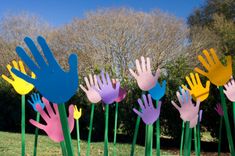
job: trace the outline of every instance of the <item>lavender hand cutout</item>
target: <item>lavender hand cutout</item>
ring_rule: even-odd
[[[148,94],[148,102],[146,96],[146,95],[143,94],[142,97],[144,101],[144,105],[141,99],[139,97],[138,102],[139,103],[141,110],[141,112],[140,112],[134,108],[133,109],[134,112],[141,117],[144,123],[148,125],[152,124],[159,118],[161,105],[161,101],[158,102],[158,108],[156,109],[154,108],[150,94]]]
[[[115,89],[110,78],[108,74],[109,73],[106,73],[106,77],[105,79],[104,71],[101,72],[102,82],[101,81],[99,76],[96,76],[98,82],[99,88],[93,87],[100,95],[102,99],[102,101],[106,104],[112,104],[118,96],[119,92],[120,84],[120,82],[117,82],[116,87],[115,85]]]

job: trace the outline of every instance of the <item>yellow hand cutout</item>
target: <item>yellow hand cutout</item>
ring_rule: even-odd
[[[76,104],[74,107],[74,119],[78,120],[81,116],[82,112],[82,111],[81,107],[78,112],[78,110]]]
[[[223,65],[218,58],[214,49],[212,47],[210,50],[210,54],[207,50],[203,50],[203,54],[205,55],[206,59],[206,60],[200,55],[199,54],[198,59],[202,64],[208,72],[203,71],[200,69],[196,67],[194,70],[199,73],[207,77],[214,85],[218,86],[222,86],[227,83],[232,75],[232,60],[231,56],[226,56],[226,62],[227,62],[226,66]]]
[[[13,73],[11,71],[12,67],[9,63],[7,66],[7,68],[8,70],[12,78],[13,79],[11,79],[4,75],[2,75],[2,78],[12,85],[17,93],[21,95],[24,95],[29,93],[34,87],[35,86],[18,77]],[[22,61],[19,61],[18,64],[15,60],[13,61],[12,62],[13,66],[18,70],[20,70],[22,73],[27,74],[26,72]],[[35,78],[35,75],[32,71],[31,76],[33,78]]]
[[[200,101],[201,102],[205,100],[209,96],[210,82],[211,81],[207,81],[206,83],[206,87],[204,88],[202,84],[198,73],[195,74],[195,75],[192,73],[190,73],[190,79],[189,76],[186,76],[186,80],[190,88],[189,90],[185,85],[182,85],[183,89],[188,90],[192,96],[194,101],[197,101],[198,98]]]

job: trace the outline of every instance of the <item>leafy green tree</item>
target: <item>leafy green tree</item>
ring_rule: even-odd
[[[220,47],[216,50],[219,50],[223,52],[223,54],[227,54],[234,55],[235,49],[235,0],[207,0],[204,5],[199,8],[196,9],[188,18],[188,24],[191,29],[191,34],[190,36],[192,40],[192,36],[198,31],[192,31],[196,28],[195,27],[199,29],[197,30],[203,29],[207,29],[217,37],[211,38],[210,37],[211,42],[217,40],[217,44],[219,40],[219,45],[211,44],[211,46],[216,47]],[[204,36],[205,36],[209,34],[204,34]]]
[[[221,14],[228,20],[233,20],[234,22],[235,16],[235,0],[206,0],[205,4],[199,8],[196,9],[188,18],[188,23],[190,27],[195,26],[210,26],[214,19],[213,18],[214,13],[215,14]]]

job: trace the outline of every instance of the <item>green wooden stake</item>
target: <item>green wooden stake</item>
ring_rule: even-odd
[[[64,141],[61,141],[60,144],[62,152],[62,154],[63,156],[67,156],[67,153],[65,143]]]
[[[69,156],[73,156],[74,154],[72,143],[71,138],[70,132],[68,124],[67,116],[65,108],[65,104],[58,104],[58,107],[60,118],[61,123],[64,136],[65,144],[66,144],[67,152]]]
[[[138,114],[135,125],[135,130],[133,139],[131,147],[131,156],[134,156],[135,152],[135,145],[137,140],[138,130],[139,132],[140,121],[140,117]],[[142,94],[145,94],[146,92],[147,91],[142,91]],[[142,112],[141,108],[139,108],[139,111]]]
[[[116,156],[116,140],[117,126],[118,112],[118,102],[116,102],[115,109],[115,118],[114,131],[114,144],[113,155]]]
[[[233,102],[233,116],[234,128],[233,126],[234,130],[234,135],[235,133],[235,102]]]
[[[35,135],[34,146],[34,151],[33,155],[36,156],[37,154],[37,150],[38,136],[38,130],[40,130],[36,127],[35,131]],[[37,112],[36,117],[36,121],[39,122],[40,120],[40,114],[41,113]]]
[[[187,156],[188,155],[189,145],[189,132],[190,134],[189,129],[189,122],[187,121],[185,125],[186,130],[185,133],[184,147],[184,156]]]
[[[22,146],[21,150],[22,156],[25,156],[25,95],[22,95],[21,98],[21,134]]]
[[[220,116],[220,123],[219,132],[218,145],[218,156],[220,156],[221,150],[221,144],[222,130],[223,120],[223,116]]]
[[[78,156],[80,156],[81,152],[80,147],[80,134],[79,130],[80,132],[79,127],[79,120],[76,120],[76,124],[77,138],[77,144]]]
[[[134,156],[134,152],[137,139],[138,133],[140,122],[140,116],[137,116],[137,118],[135,128],[133,139],[132,144],[131,150],[131,154],[129,155]]]
[[[108,156],[108,127],[109,113],[109,106],[107,103],[105,106],[105,127],[104,142],[104,156]]]
[[[147,152],[148,146],[147,148],[148,142],[148,128],[146,124],[145,129],[145,156],[149,155],[148,154],[148,150]]]
[[[131,150],[131,154],[129,155],[134,156],[134,152],[137,139],[138,132],[140,123],[140,116],[137,116],[137,118],[135,128],[133,139],[132,144]],[[142,94],[145,94],[146,92],[147,91],[142,91]],[[142,111],[140,107],[139,109],[140,113]]]
[[[223,91],[223,87],[221,86],[220,85],[219,90],[220,90],[221,102],[224,114],[224,118],[226,130],[228,142],[229,143],[229,147],[231,155],[233,155],[234,156],[235,154],[233,141],[230,127],[229,120],[228,116],[226,103],[225,98],[224,92]]]
[[[94,113],[95,104],[92,103],[91,106],[91,113],[89,127],[88,142],[86,154],[86,156],[89,156],[90,154],[90,145],[91,139],[92,129],[93,125],[92,127],[93,123]]]
[[[189,138],[188,142],[189,140],[188,144],[189,148],[188,146],[188,156],[190,156],[191,152],[191,148],[192,136],[192,128],[189,128]]]
[[[197,135],[197,126],[195,126],[194,129],[194,145],[195,155],[198,156],[198,145],[197,140],[198,142]]]
[[[149,126],[149,130],[148,128],[149,132],[149,136],[148,134],[149,138],[149,146],[150,156],[152,156],[152,152],[153,140],[153,125],[152,124],[147,126]]]
[[[153,125],[152,124],[150,125],[146,125],[145,138],[146,136],[145,141],[145,156],[152,156],[152,149],[153,139],[152,141],[153,137]]]
[[[160,116],[159,118],[156,122],[156,156],[160,156]],[[156,100],[156,109],[158,106],[158,100]]]
[[[180,156],[184,155],[183,154],[183,149],[184,137],[185,133],[184,135],[185,123],[186,122],[182,121],[182,129],[181,136],[180,149]]]
[[[201,139],[200,130],[200,116],[198,116],[198,120],[197,129],[197,136],[198,142],[197,140],[198,148],[198,156],[200,156],[200,152],[201,148],[200,149],[201,145],[201,141],[200,137]]]

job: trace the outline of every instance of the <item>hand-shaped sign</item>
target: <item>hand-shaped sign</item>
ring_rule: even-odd
[[[76,105],[74,105],[74,119],[79,120],[81,116],[82,112],[82,109],[80,107],[79,112]]]
[[[31,104],[31,105],[36,112],[38,112],[36,108],[36,105],[39,104],[43,110],[45,105],[42,103],[42,102],[40,98],[40,95],[38,93],[34,93],[32,94],[31,95],[31,100],[28,100],[29,104]]]
[[[210,50],[210,54],[207,50],[203,50],[203,52],[206,58],[206,60],[200,55],[199,54],[198,59],[202,64],[208,72],[203,71],[200,69],[196,67],[195,70],[197,72],[207,77],[211,82],[212,83],[217,86],[222,86],[229,80],[232,75],[232,60],[231,56],[227,56],[226,58],[227,62],[227,65],[225,66],[221,63],[216,54],[214,49],[211,48]]]
[[[150,64],[150,60],[148,57],[146,61],[147,63],[146,65],[145,61],[145,59],[142,55],[141,60],[141,67],[139,60],[136,60],[136,63],[137,73],[130,69],[129,70],[133,77],[137,80],[138,85],[142,91],[147,91],[151,89],[156,85],[158,78],[160,75],[160,69],[157,70],[155,76],[152,75],[152,73]]]
[[[202,84],[199,76],[197,72],[195,75],[192,73],[190,73],[191,81],[189,77],[190,76],[186,76],[186,80],[188,84],[190,87],[190,89],[189,89],[184,85],[182,85],[183,89],[188,90],[192,96],[195,102],[198,98],[201,102],[205,100],[209,96],[210,82],[211,81],[207,81],[206,83],[206,87],[204,88]],[[196,80],[195,78],[196,76]]]
[[[94,76],[94,82],[92,76],[90,73],[89,78],[90,82],[89,82],[87,77],[84,78],[87,88],[87,89],[82,85],[80,85],[81,89],[85,92],[87,96],[89,101],[92,103],[98,103],[101,99],[101,95],[100,97],[99,93],[92,87],[99,88],[95,74]]]
[[[196,116],[191,120],[190,121],[190,128],[192,128],[196,126],[198,122],[198,116],[199,116],[199,122],[201,122],[202,116],[202,110],[200,110],[199,113],[199,115]]]
[[[235,82],[233,78],[232,80],[231,80],[226,84],[224,85],[225,89],[224,92],[227,97],[231,102],[235,102]]]
[[[70,55],[69,60],[70,69],[67,73],[62,69],[55,59],[44,38],[40,36],[37,39],[37,40],[43,51],[46,61],[42,56],[34,43],[28,36],[24,40],[31,52],[35,59],[36,63],[27,55],[25,50],[21,47],[16,47],[16,51],[19,56],[29,68],[33,72],[36,74],[36,80],[28,76],[23,72],[18,71],[17,68],[12,68],[12,72],[17,76],[34,85],[43,96],[47,98],[51,101],[60,104],[65,102],[71,98],[75,93],[77,89],[78,85],[78,81],[77,60],[77,55],[75,54]]]
[[[126,90],[120,87],[119,88],[119,92],[118,96],[115,100],[115,102],[120,102],[125,98],[127,93]],[[119,80],[112,79],[112,81],[114,88],[116,88],[116,84],[118,81]]]
[[[133,109],[134,112],[141,117],[144,123],[148,125],[152,124],[159,118],[161,106],[161,101],[158,102],[158,106],[157,109],[154,108],[150,94],[148,94],[148,102],[146,96],[147,95],[142,95],[143,101],[144,99],[144,105],[141,99],[138,99],[138,102],[141,109],[141,112],[140,112],[134,108]]]
[[[102,99],[102,101],[106,104],[112,104],[117,97],[118,97],[120,85],[120,82],[117,82],[116,86],[114,87],[116,88],[114,88],[110,78],[108,74],[109,73],[106,73],[106,77],[105,79],[104,71],[101,72],[102,82],[101,81],[99,76],[97,76],[97,80],[98,82],[99,88],[93,87],[100,95]]]
[[[199,106],[200,105],[200,101],[198,99],[196,104],[196,106],[192,103],[191,98],[189,93],[189,91],[185,91],[183,88],[181,92],[182,92],[182,95],[181,96],[179,92],[176,93],[177,94],[177,97],[180,104],[181,105],[181,107],[178,106],[174,101],[171,101],[175,108],[179,111],[181,119],[185,122],[187,121],[190,121],[191,122],[192,120],[195,120],[195,118],[198,118]],[[194,122],[190,123],[190,128],[194,127],[195,125],[194,125],[195,123]],[[193,125],[192,123],[194,123]],[[196,124],[198,124],[196,123]]]
[[[199,120],[201,123],[202,118],[203,110],[200,110],[199,113]]]
[[[36,127],[45,131],[49,137],[51,139],[56,142],[60,142],[64,140],[63,132],[62,128],[57,104],[53,103],[54,111],[53,110],[48,100],[43,97],[42,100],[46,107],[48,114],[43,110],[40,104],[37,104],[36,107],[42,118],[45,120],[46,124],[47,125],[44,125],[35,121],[35,120],[31,119],[28,121]],[[73,116],[74,114],[74,110],[73,105],[70,105],[69,108],[69,112],[68,123],[70,131],[71,133],[74,127],[74,120]]]
[[[223,116],[224,114],[222,107],[219,103],[218,103],[214,109],[215,109],[218,114],[218,115]]]
[[[17,93],[21,95],[25,95],[29,93],[34,87],[34,85],[25,81],[25,80],[17,76],[13,73],[12,74],[11,68],[12,70],[12,66],[8,64],[7,67],[8,70],[10,74],[13,79],[13,80],[4,75],[2,75],[2,78],[12,85]],[[27,74],[26,72],[22,61],[20,61],[17,63],[16,61],[12,61],[12,63],[14,67],[16,70],[21,72],[26,75]],[[31,75],[31,79],[34,79],[35,77],[35,75],[32,71]]]
[[[164,79],[161,86],[159,82],[157,82],[157,84],[150,90],[149,91],[150,94],[153,99],[158,101],[164,96],[166,89],[166,82]]]

